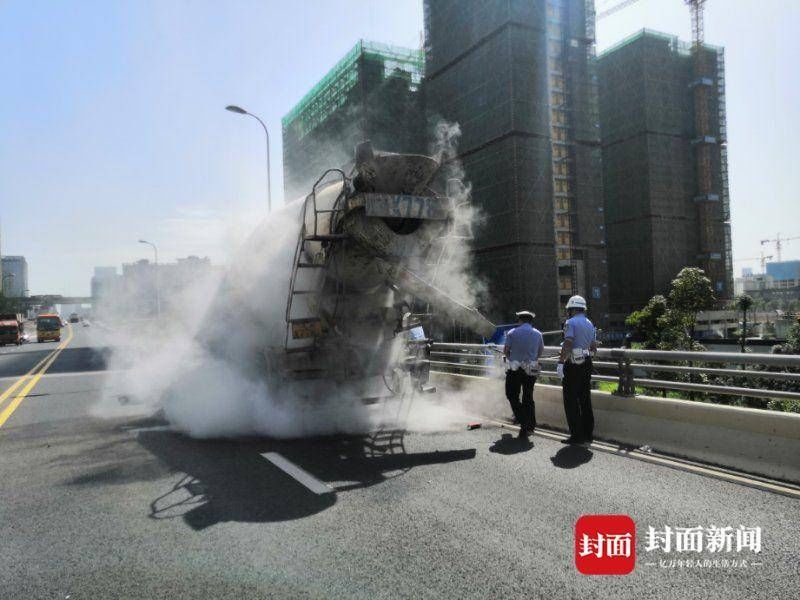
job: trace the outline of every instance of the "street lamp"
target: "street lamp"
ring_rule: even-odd
[[[256,119],[260,123],[264,130],[266,138],[267,177],[268,208],[268,212],[271,212],[271,189],[270,166],[270,143],[268,130],[264,122],[259,117],[236,105],[226,105],[226,110],[237,114],[250,116]]]
[[[138,239],[139,243],[145,244],[150,246],[153,248],[155,257],[155,276],[154,274],[155,284],[156,303],[157,309],[157,315],[160,319],[161,314],[160,305],[160,292],[159,287],[158,264],[158,251],[156,245],[148,241],[142,239]]]

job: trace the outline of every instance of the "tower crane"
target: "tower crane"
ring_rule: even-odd
[[[623,0],[599,12],[596,16],[596,20],[599,20],[611,15],[622,10],[627,7],[639,1],[640,0]]]
[[[774,243],[775,245],[776,253],[778,262],[782,262],[782,247],[784,242],[800,239],[800,236],[796,236],[787,238],[782,238],[779,232],[775,239],[765,239],[760,242],[763,247],[765,244]]]
[[[761,272],[764,273],[765,271],[765,267],[767,260],[771,260],[773,257],[773,255],[764,255],[762,250],[760,257],[753,257],[736,259],[734,262],[743,262],[757,260],[760,262]]]

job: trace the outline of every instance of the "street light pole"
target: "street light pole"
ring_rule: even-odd
[[[156,304],[157,312],[157,316],[159,319],[161,315],[160,302],[159,278],[158,271],[159,264],[158,259],[158,250],[155,244],[145,240],[139,239],[139,243],[145,244],[150,246],[153,248],[155,257],[155,276],[154,274],[155,286]]]
[[[261,125],[265,133],[266,139],[267,178],[268,212],[271,212],[271,184],[270,149],[270,144],[269,133],[266,125],[259,117],[236,105],[226,105],[226,110],[238,114],[250,116],[257,120]]]

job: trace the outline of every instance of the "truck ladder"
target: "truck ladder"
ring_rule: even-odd
[[[306,197],[301,214],[301,225],[294,254],[285,314],[286,326],[284,346],[287,353],[298,352],[310,352],[316,348],[318,338],[321,334],[322,319],[319,314],[313,315],[298,315],[294,300],[297,295],[317,296],[323,291],[331,264],[332,250],[333,245],[347,238],[347,235],[334,233],[337,218],[344,209],[344,201],[347,191],[347,177],[341,169],[329,169],[315,182],[311,193]],[[342,179],[342,190],[331,209],[318,209],[316,199],[317,186],[331,173],[338,173]],[[318,271],[312,289],[298,289],[298,274],[301,269],[312,269]],[[317,261],[307,249],[307,242],[320,242],[328,245],[323,260]],[[313,335],[300,339],[313,339],[313,344],[294,346],[290,343],[295,339],[293,335],[294,329],[301,330],[306,327]],[[330,214],[328,232],[319,231],[319,218],[321,214]],[[309,230],[307,225],[309,210],[313,210],[313,229]],[[343,285],[337,285],[337,291],[343,294]],[[315,312],[319,313],[319,305]]]

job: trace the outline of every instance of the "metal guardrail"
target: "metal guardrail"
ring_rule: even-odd
[[[633,396],[637,387],[767,399],[790,399],[800,401],[800,392],[771,389],[765,382],[800,382],[800,355],[774,355],[770,354],[639,350],[616,348],[600,348],[593,360],[593,381],[617,382],[616,395]],[[493,344],[432,343],[429,362],[433,371],[488,377],[502,375],[505,369],[502,354],[502,346]],[[540,362],[542,368],[540,378],[557,379],[555,368],[560,346],[547,346]],[[733,377],[755,382],[753,387],[723,385],[694,381],[702,376]],[[687,376],[688,381],[675,381],[641,376],[642,373],[673,373]],[[740,368],[728,368],[738,364]]]

